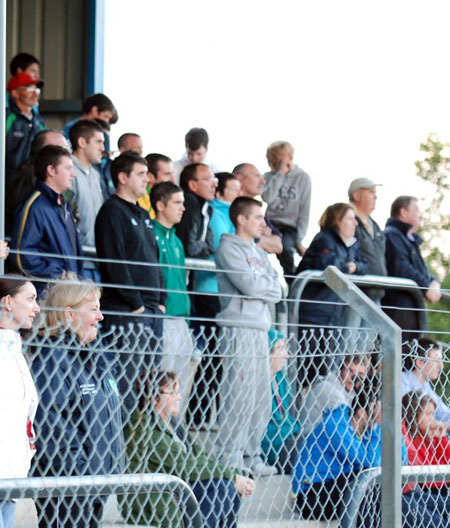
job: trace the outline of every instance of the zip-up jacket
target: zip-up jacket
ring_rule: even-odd
[[[55,278],[59,276],[65,271],[72,271],[81,275],[83,267],[81,260],[70,259],[70,257],[82,255],[77,229],[70,209],[61,197],[41,181],[37,181],[35,189],[17,212],[15,218],[11,246],[18,252],[10,257],[16,268],[22,272],[33,276],[45,278]],[[63,258],[22,254],[21,251],[30,251],[44,253],[59,254]],[[42,282],[36,286],[42,291]]]
[[[35,474],[56,476],[65,475],[89,475],[119,473],[124,470],[124,445],[120,406],[120,398],[112,369],[93,348],[82,348],[75,334],[67,333],[49,339],[47,347],[34,349],[31,369],[40,398],[40,405],[36,415],[37,451]]]
[[[210,220],[213,213],[212,205],[204,206],[207,202],[202,198],[194,193],[184,190],[185,204],[185,211],[179,224],[175,227],[177,236],[180,238],[184,248],[186,257],[194,258],[207,259],[214,253],[213,240],[213,234],[208,224],[206,230],[206,238],[202,240],[205,218],[201,212],[205,206]]]
[[[118,287],[104,288],[102,299],[102,308],[106,310],[115,310],[123,312],[131,312],[143,306],[150,309],[155,309],[160,304],[164,305],[166,296],[162,290],[163,286],[162,274],[159,264],[159,255],[152,222],[149,217],[147,212],[135,203],[128,202],[114,194],[104,203],[99,212],[95,224],[95,235],[97,254],[98,258],[107,259],[124,260],[153,264],[153,266],[148,266],[137,264],[128,264],[100,262],[99,267],[103,283],[133,286],[130,290]]]
[[[6,167],[5,174],[7,183],[21,166],[29,157],[31,143],[37,133],[46,128],[42,117],[33,108],[31,117],[24,116],[11,97],[9,103],[9,108],[7,108],[5,121],[6,125],[5,150],[6,160]]]
[[[167,292],[166,306],[166,315],[179,316],[189,316],[190,312],[190,299],[187,293],[186,278],[185,259],[184,250],[181,242],[175,232],[175,227],[167,228],[155,220],[154,223],[154,231],[159,250],[159,255],[162,273],[164,280],[164,285],[167,290],[175,290],[178,292],[170,291]],[[175,266],[181,267],[174,267],[164,266],[164,264]]]
[[[354,262],[356,266],[356,274],[365,274],[367,270],[367,260],[361,256],[357,240],[348,247],[334,229],[324,229],[315,236],[298,267],[297,273],[306,270],[323,270],[332,264],[344,273],[348,273],[348,262]],[[339,324],[343,311],[343,306],[328,303],[337,303],[341,302],[338,296],[334,293],[322,282],[311,282],[305,288],[301,299],[307,300],[322,301],[318,303],[300,303],[300,322],[308,324],[329,325]]]
[[[386,250],[386,238],[384,233],[373,219],[370,217],[374,232],[374,237],[372,238],[361,219],[357,216],[356,219],[358,223],[356,229],[355,236],[358,240],[361,254],[367,260],[368,264],[367,274],[382,276],[387,276],[386,258],[385,254]],[[384,290],[376,288],[363,288],[363,291],[371,298],[376,300],[381,299],[384,295]]]

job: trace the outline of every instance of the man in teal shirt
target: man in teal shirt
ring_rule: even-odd
[[[175,232],[174,226],[179,223],[185,209],[184,204],[184,193],[180,187],[168,181],[156,184],[153,188],[150,196],[152,208],[155,212],[154,231],[159,250],[159,256],[165,287],[167,291],[166,310],[163,326],[163,351],[160,368],[167,371],[171,370],[176,372],[180,383],[180,391],[184,407],[177,417],[182,421],[187,403],[188,390],[193,374],[191,363],[193,356],[194,346],[191,334],[186,319],[190,314],[190,300],[187,291],[187,286],[184,247]]]

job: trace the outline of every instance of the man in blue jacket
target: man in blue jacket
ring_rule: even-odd
[[[74,177],[73,163],[69,152],[62,147],[54,145],[48,145],[39,152],[34,164],[35,175],[37,180],[35,189],[15,214],[15,218],[11,246],[17,252],[10,257],[14,265],[20,272],[44,279],[60,277],[64,272],[72,271],[78,274],[82,274],[82,261],[73,258],[82,255],[77,229],[70,209],[61,196],[63,192],[71,188]],[[45,281],[39,281],[36,285],[38,292],[42,292],[45,286]],[[43,253],[47,255],[28,255],[23,252]]]
[[[385,230],[386,240],[386,257],[388,276],[401,277],[411,279],[416,282],[426,299],[432,303],[439,301],[441,296],[440,284],[431,273],[420,252],[420,246],[423,240],[416,234],[424,222],[417,199],[412,196],[398,196],[391,205],[391,216],[387,221]],[[418,317],[419,313],[413,309],[418,308],[411,294],[404,290],[388,290],[383,300],[383,306],[389,307],[384,311],[402,328],[408,332],[403,332],[403,340],[410,340],[418,337],[417,331],[426,330],[420,327]]]

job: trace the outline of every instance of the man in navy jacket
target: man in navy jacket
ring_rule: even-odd
[[[385,232],[386,238],[386,257],[388,276],[401,277],[411,279],[420,287],[425,298],[432,303],[439,301],[441,296],[440,284],[431,273],[421,255],[420,248],[422,240],[417,234],[423,222],[423,217],[416,198],[412,196],[398,196],[391,205],[391,217],[387,220]],[[387,307],[397,307],[392,309],[386,308],[385,312],[404,330],[412,330],[412,332],[403,332],[403,340],[410,340],[418,337],[417,331],[426,329],[420,327],[417,311],[411,310],[417,307],[411,294],[404,290],[387,290],[382,304]]]
[[[78,274],[82,274],[82,260],[72,259],[82,255],[77,228],[71,212],[61,195],[65,191],[71,188],[74,177],[73,163],[69,152],[61,146],[48,145],[39,152],[34,164],[34,169],[37,182],[34,190],[16,212],[11,243],[11,248],[18,252],[10,256],[14,266],[21,272],[40,278],[55,278],[67,271],[72,271]],[[40,280],[36,285],[38,292],[42,292],[46,283]],[[55,256],[41,255],[29,255],[22,252],[53,254]]]

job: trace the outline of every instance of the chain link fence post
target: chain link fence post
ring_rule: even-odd
[[[401,496],[402,492],[401,477],[402,460],[401,449],[401,362],[401,330],[382,310],[357,287],[335,266],[330,266],[324,272],[324,277],[327,285],[359,315],[368,325],[376,329],[381,336],[382,354],[382,465],[381,485],[382,487],[381,510],[382,528],[395,528],[401,526]]]

